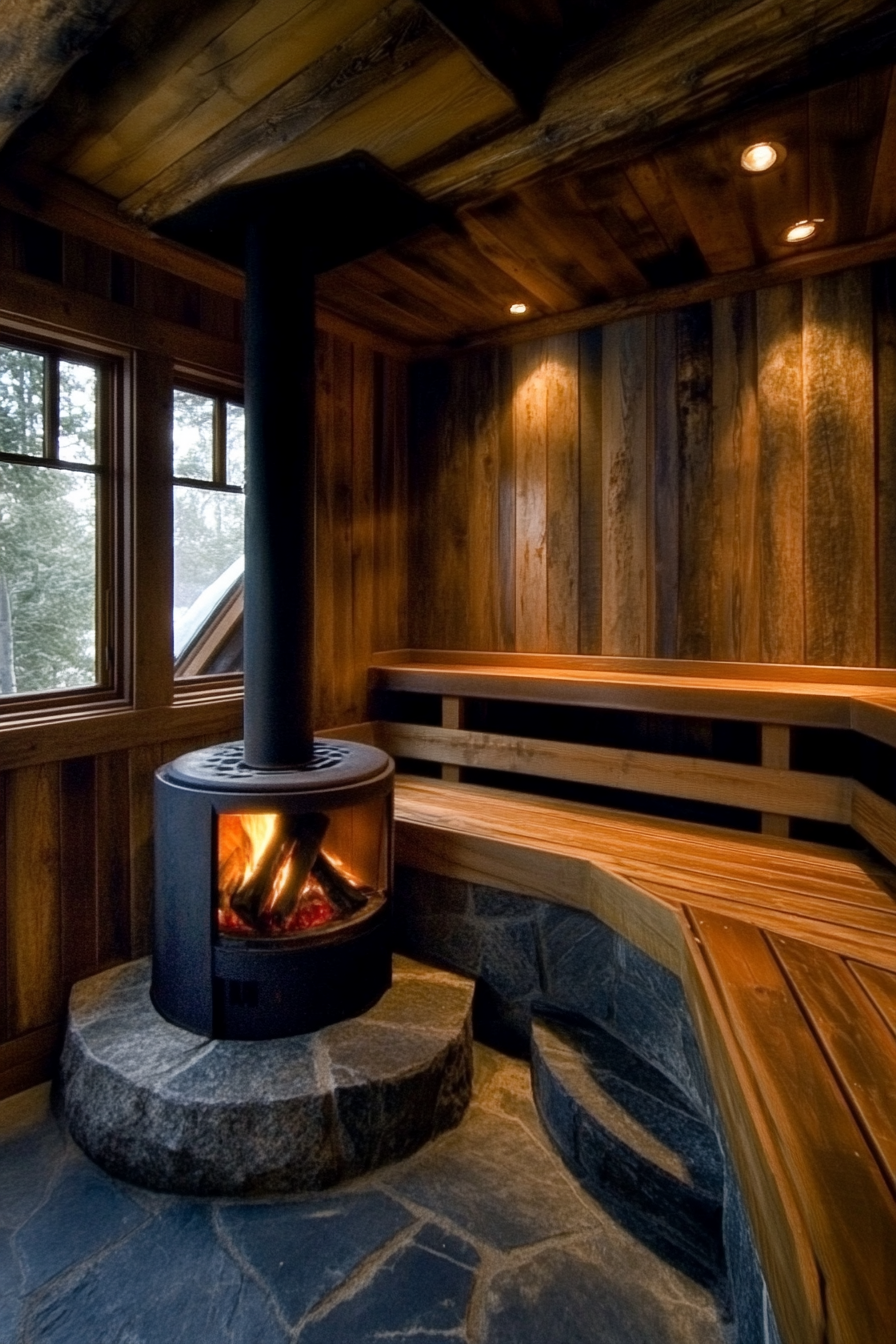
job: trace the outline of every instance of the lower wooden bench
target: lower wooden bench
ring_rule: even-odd
[[[640,816],[498,790],[404,776],[396,792],[396,856],[398,863],[587,909],[681,978],[719,1104],[776,1316],[786,1344],[877,1344],[896,1340],[896,902],[891,872],[849,851]]]

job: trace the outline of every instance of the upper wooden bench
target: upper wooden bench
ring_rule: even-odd
[[[715,1090],[779,1326],[787,1344],[868,1344],[896,1340],[896,912],[889,872],[850,851],[663,820],[481,787],[402,776],[396,791],[396,859],[400,864],[564,903],[591,912],[681,978]]]
[[[446,778],[462,767],[517,771],[533,775],[752,809],[763,814],[763,832],[786,836],[789,816],[850,825],[889,859],[896,863],[896,806],[854,779],[790,769],[790,728],[798,727],[851,729],[896,748],[896,672],[878,669],[841,669],[549,655],[400,651],[379,655],[369,670],[370,689],[440,695],[443,703],[442,726],[388,723],[379,725],[378,741],[395,756],[439,762],[447,767]],[[762,764],[752,765],[649,751],[638,751],[468,731],[463,726],[462,704],[465,698],[505,700],[755,722],[761,726]]]

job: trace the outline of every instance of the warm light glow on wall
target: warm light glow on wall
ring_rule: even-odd
[[[509,310],[513,315],[523,315],[528,311],[528,307],[525,303],[517,302],[510,305]]]
[[[800,243],[811,239],[817,233],[817,225],[825,221],[821,219],[797,221],[785,231],[784,240],[789,243]]]
[[[761,173],[767,171],[775,165],[781,156],[777,147],[770,142],[765,141],[752,144],[744,149],[740,159],[741,167],[746,171],[752,173]]]

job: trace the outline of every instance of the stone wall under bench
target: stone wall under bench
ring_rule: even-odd
[[[530,1056],[533,1018],[549,1021],[555,1015],[572,1023],[597,1024],[674,1085],[714,1134],[721,1152],[722,1176],[721,1256],[728,1271],[720,1288],[736,1325],[737,1344],[781,1344],[715,1100],[680,982],[674,975],[591,915],[557,904],[399,866],[395,879],[396,946],[404,953],[475,977],[474,1034],[486,1043],[512,1054]]]

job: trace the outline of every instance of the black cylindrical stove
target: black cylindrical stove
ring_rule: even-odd
[[[175,1024],[212,1038],[265,1039],[308,1032],[367,1010],[391,984],[390,908],[393,765],[390,758],[372,746],[317,738],[310,762],[293,771],[257,771],[244,764],[242,742],[191,752],[157,771],[155,789],[156,890],[152,1001],[160,1013]]]
[[[315,451],[315,275],[434,222],[433,209],[368,157],[355,155],[311,170],[232,188],[170,220],[165,232],[246,269],[246,516],[244,618],[244,743],[225,744],[185,755],[156,772],[155,799],[156,878],[152,991],[154,1006],[171,1022],[210,1037],[263,1039],[307,1032],[360,1013],[374,1004],[391,983],[390,891],[393,763],[373,746],[313,738]]]

